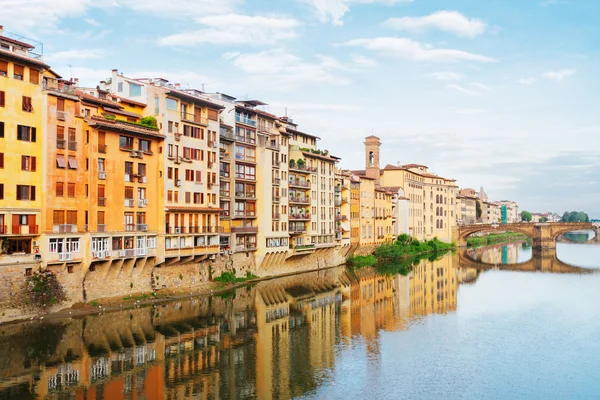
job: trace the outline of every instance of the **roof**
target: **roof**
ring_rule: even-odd
[[[383,188],[389,191],[394,192],[399,192],[397,191],[402,190],[404,189],[400,186],[384,186]]]
[[[42,68],[50,69],[49,68],[51,67],[45,63],[37,59],[30,57],[14,53],[14,52],[9,51],[0,49],[0,57],[4,56],[10,58],[14,59],[38,66]]]
[[[383,174],[384,171],[389,171],[393,170],[398,171],[406,171],[419,176],[436,179],[439,179],[450,182],[456,182],[456,180],[452,178],[446,178],[436,175],[428,173],[423,173],[410,170],[408,167],[413,168],[419,167],[423,167],[427,168],[426,166],[422,166],[417,164],[409,164],[401,166],[396,166],[388,164],[381,170],[380,174]]]
[[[32,45],[27,43],[16,40],[2,35],[0,35],[0,40],[14,44],[30,49],[34,49],[36,47]]]
[[[266,103],[262,102],[258,100],[239,100],[235,102],[238,103],[242,103],[254,106],[258,106],[269,105]]]
[[[84,92],[81,90],[76,90],[76,95],[78,95],[82,100],[93,103],[106,106],[117,109],[119,109],[124,108],[115,102],[110,100],[104,99],[99,98]]]
[[[428,168],[428,167],[424,165],[416,164],[413,163],[411,164],[402,165],[402,168],[410,169],[411,168],[419,168],[423,167],[424,168]]]
[[[210,101],[210,100],[198,97],[180,90],[171,89],[167,92],[167,96],[168,95],[189,101],[193,102],[198,103],[207,107],[216,109],[220,110],[226,108],[218,104]]]
[[[125,103],[146,107],[148,105],[145,103],[139,102],[131,99],[119,96],[116,95],[111,93],[110,96],[118,99]]]
[[[136,118],[141,118],[141,116],[135,113],[125,111],[120,109],[108,107],[104,107],[104,111],[117,114],[131,117]]]
[[[351,170],[350,172],[355,175],[359,176],[363,176],[366,175],[366,171],[364,170]]]
[[[166,135],[161,134],[158,129],[154,129],[149,127],[145,127],[140,125],[126,122],[125,121],[111,120],[98,116],[92,116],[91,118],[87,118],[86,121],[91,127],[102,128],[111,130],[143,135],[160,139],[164,138]]]
[[[306,133],[288,127],[287,126],[286,131],[290,133],[303,135],[314,138],[318,140],[322,139],[321,138],[317,136]]]
[[[330,155],[324,156],[320,154],[316,154],[311,152],[302,151],[303,155],[310,157],[317,158],[323,160],[328,161],[339,162],[337,161],[341,158]]]

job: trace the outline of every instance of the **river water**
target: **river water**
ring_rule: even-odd
[[[476,252],[447,255],[438,260],[418,262],[407,275],[389,273],[385,276],[370,267],[352,271],[341,268],[272,280],[213,297],[203,297],[77,319],[0,325],[0,399],[244,399],[248,398],[363,399],[547,399],[600,398],[600,273],[600,244],[558,244],[557,258],[578,268],[561,267],[561,273],[528,270],[534,265],[546,265],[529,262],[535,255],[526,243],[492,246]]]

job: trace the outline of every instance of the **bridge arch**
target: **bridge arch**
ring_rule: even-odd
[[[466,246],[467,238],[473,234],[483,232],[493,233],[494,232],[510,232],[521,233],[533,239],[534,235],[533,224],[506,224],[502,225],[482,224],[464,226],[459,228],[458,241],[458,246]]]

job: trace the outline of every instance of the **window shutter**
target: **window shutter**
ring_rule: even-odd
[[[34,186],[30,186],[30,200],[35,201],[36,199],[36,187]]]
[[[31,129],[31,140],[29,141],[33,142],[36,142],[36,129],[37,128],[33,127]]]
[[[36,216],[34,215],[28,215],[27,218],[27,224],[31,227],[36,225]]]
[[[5,93],[4,91],[0,91],[0,107],[4,107],[5,105]]]
[[[12,223],[13,227],[20,225],[19,222],[19,215],[15,214],[13,214],[12,217]]]
[[[31,166],[31,171],[35,172],[36,170],[36,157],[34,156],[32,156],[30,160]]]
[[[0,169],[3,169],[4,167],[4,153],[0,153]]]
[[[23,156],[22,154],[21,159],[21,170],[27,170],[27,167],[26,156]]]

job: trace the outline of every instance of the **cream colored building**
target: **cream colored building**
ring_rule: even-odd
[[[506,206],[507,212],[507,223],[516,223],[520,222],[518,206],[516,202],[508,200],[502,200],[497,202],[499,205],[501,209],[503,207],[501,206]]]
[[[396,166],[388,165],[380,170],[380,148],[381,144],[378,137],[370,136],[365,139],[366,160],[367,164],[366,175],[377,179],[380,186],[387,188],[398,187],[403,189],[405,197],[409,199],[408,216],[408,230],[413,237],[422,240],[430,240],[435,237],[444,241],[452,241],[452,229],[456,224],[456,199],[458,188],[454,179],[445,178],[431,173],[426,166],[415,164],[400,165]]]
[[[501,222],[501,218],[500,207],[497,203],[484,201],[482,204],[482,218],[483,222],[487,224],[491,224],[495,222],[497,223]]]
[[[457,195],[457,208],[458,218],[457,218],[459,225],[469,225],[473,224],[477,221],[476,210],[478,200],[474,197],[462,195]]]

